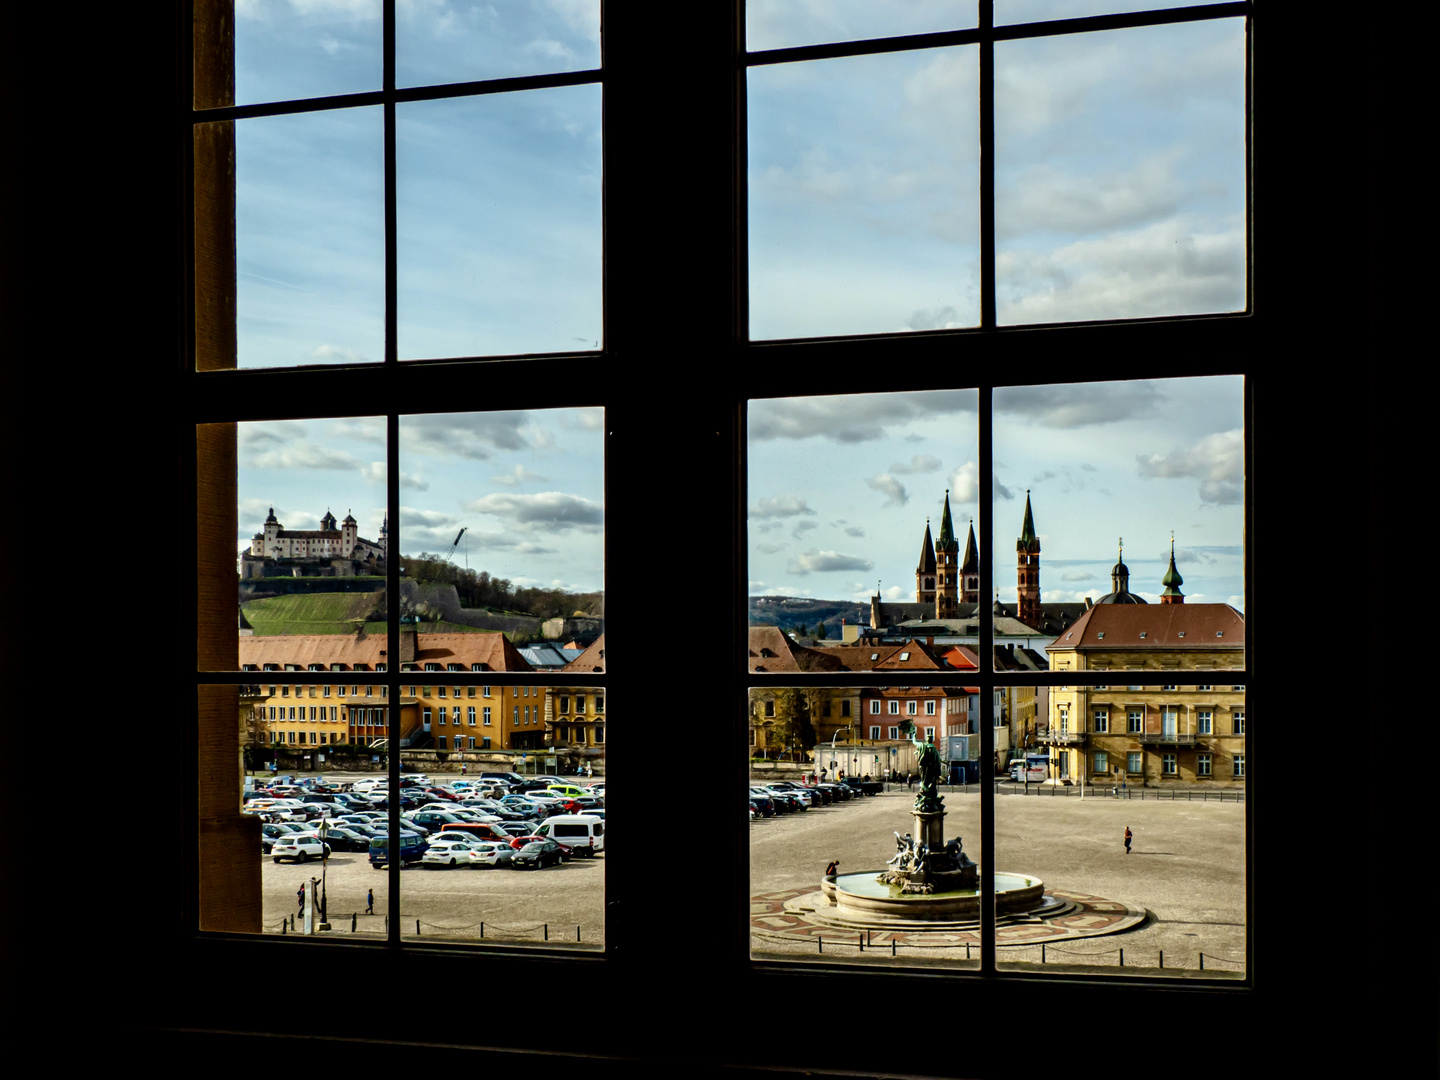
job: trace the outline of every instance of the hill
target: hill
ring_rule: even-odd
[[[842,623],[869,625],[870,614],[869,605],[851,601],[841,601],[783,596],[751,596],[748,604],[749,624],[757,626],[774,626],[802,631],[807,635],[811,634],[818,623],[822,621],[826,624],[828,637],[840,638]]]

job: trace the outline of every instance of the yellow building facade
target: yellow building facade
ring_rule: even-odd
[[[1243,786],[1246,776],[1245,738],[1247,721],[1244,689],[1223,671],[1243,668],[1244,618],[1238,611],[1225,604],[1095,605],[1047,648],[1054,671],[1110,672],[1114,682],[1059,687],[1051,690],[1047,728],[1038,739],[1049,750],[1052,779],[1090,784],[1152,786],[1174,783]]]

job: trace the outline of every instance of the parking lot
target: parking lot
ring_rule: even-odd
[[[1116,899],[1146,908],[1153,915],[1143,926],[1118,936],[1090,939],[1073,947],[1083,953],[1111,956],[1124,947],[1130,966],[1154,966],[1163,950],[1167,969],[1196,968],[1198,953],[1206,952],[1212,973],[1241,971],[1245,948],[1244,803],[1000,797],[996,801],[997,870],[1038,875],[1048,886]],[[481,868],[435,869],[413,867],[402,872],[402,935],[442,936],[448,939],[561,944],[588,949],[603,945],[604,855],[534,872]],[[841,873],[880,869],[895,849],[894,833],[911,830],[910,793],[898,791],[751,822],[751,894],[816,888],[828,862],[838,860]],[[388,874],[371,869],[365,854],[336,852],[325,872],[332,934],[358,933],[384,935]],[[307,879],[322,876],[319,862],[274,864],[267,857],[263,864],[265,926],[274,934],[297,909],[296,892]],[[984,865],[986,855],[979,843],[979,794],[973,785],[968,792],[946,789],[945,837],[961,836],[969,856]],[[1039,946],[1001,950],[1000,963],[1039,961]],[[756,955],[786,955],[787,949],[757,938]],[[1128,824],[1134,835],[1133,853],[1126,856],[1122,836]],[[374,890],[376,915],[365,915],[367,890]],[[1064,962],[1066,952],[1051,950],[1049,963]]]

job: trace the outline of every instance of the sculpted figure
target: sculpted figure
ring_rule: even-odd
[[[916,749],[920,780],[919,790],[914,805],[916,810],[933,811],[941,809],[944,800],[938,795],[937,786],[941,771],[941,761],[933,742],[911,739]]]

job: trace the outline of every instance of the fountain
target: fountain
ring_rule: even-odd
[[[981,899],[977,865],[965,855],[961,837],[946,842],[943,835],[944,800],[936,791],[942,765],[934,743],[915,741],[921,785],[912,809],[914,830],[903,835],[895,832],[897,848],[884,871],[826,875],[820,888],[825,904],[834,909],[828,921],[843,925],[871,927],[928,926],[971,923],[979,918]],[[994,879],[997,918],[1054,915],[1065,906],[1063,901],[1046,896],[1043,881],[1032,876],[996,873]]]

